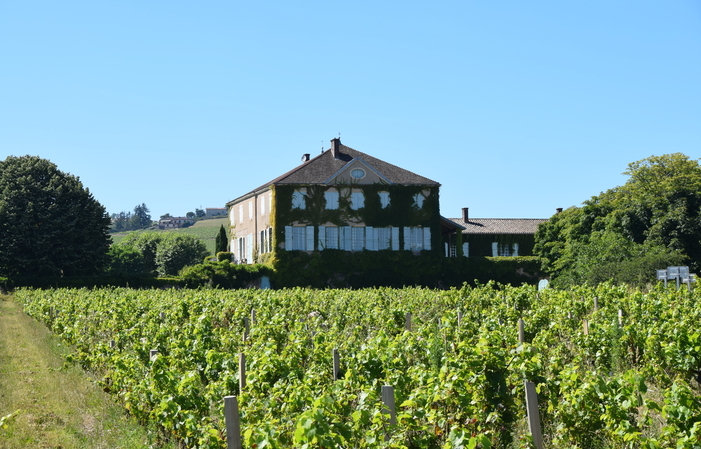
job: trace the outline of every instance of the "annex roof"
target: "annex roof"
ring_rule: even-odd
[[[349,147],[340,143],[340,139],[331,140],[338,149],[335,158],[333,148],[329,149],[289,171],[253,190],[227,203],[229,205],[247,197],[254,193],[268,189],[272,185],[301,184],[305,185],[316,184],[326,184],[347,165],[353,161],[358,160],[370,168],[384,180],[391,184],[410,185],[440,185],[439,183]]]
[[[483,218],[470,218],[467,222],[459,218],[451,218],[450,220],[463,227],[462,234],[535,234],[540,224],[549,220],[547,219],[505,219]]]

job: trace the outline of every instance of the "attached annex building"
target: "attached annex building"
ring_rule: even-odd
[[[331,139],[331,147],[314,158],[305,153],[302,165],[227,203],[231,239],[230,248],[237,263],[264,262],[274,251],[317,251],[332,250],[355,251],[439,251],[445,234],[457,232],[455,224],[439,216],[439,183],[343,145],[339,138]]]

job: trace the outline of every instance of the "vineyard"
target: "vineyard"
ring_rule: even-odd
[[[659,288],[644,294],[608,285],[564,291],[490,285],[443,291],[420,289],[314,290],[133,290],[129,289],[17,291],[16,296],[29,314],[42,321],[75,348],[71,361],[99,374],[104,389],[163,440],[179,441],[183,447],[226,448],[223,397],[237,395],[244,448],[534,448],[527,421],[524,379],[536,385],[545,448],[701,448],[701,322],[700,293]],[[396,417],[388,414],[380,393],[384,385],[394,386]],[[334,354],[338,362],[338,372],[334,372]]]

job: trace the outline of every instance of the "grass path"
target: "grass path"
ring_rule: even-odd
[[[87,448],[147,448],[152,446],[147,430],[126,417],[124,411],[77,366],[65,366],[63,355],[69,350],[40,323],[23,313],[20,305],[13,301],[12,296],[0,296],[0,449],[31,448],[53,448],[58,449]]]

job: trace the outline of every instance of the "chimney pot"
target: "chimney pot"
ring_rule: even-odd
[[[465,223],[469,222],[469,216],[468,211],[469,213],[469,208],[465,207],[463,208],[462,209],[462,218]]]
[[[562,212],[563,210],[563,208],[556,208],[556,213],[558,213],[558,214]]]
[[[305,162],[309,161],[310,159],[310,155],[309,153],[305,153],[304,155],[303,153],[302,161]]]
[[[341,143],[340,138],[333,138],[335,139],[331,139],[331,148],[332,156],[336,159],[340,158],[340,149]]]

